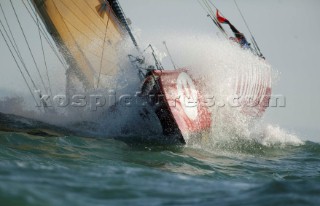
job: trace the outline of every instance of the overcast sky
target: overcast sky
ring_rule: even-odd
[[[287,98],[287,108],[270,109],[266,116],[266,121],[288,128],[314,138],[320,137],[320,98],[319,94],[320,84],[319,78],[320,74],[319,42],[320,30],[320,0],[267,0],[263,1],[253,0],[237,0],[240,6],[268,62],[281,73],[280,80],[274,88],[274,94],[284,94]],[[208,18],[196,0],[119,0],[126,14],[132,21],[133,30],[139,33],[139,39],[143,39],[143,45],[147,42],[161,47],[161,43],[164,39],[169,43],[174,39],[168,39],[173,33],[193,35],[202,34],[215,36],[217,31]],[[16,69],[14,63],[7,50],[1,36],[0,41],[0,59],[1,63],[0,88],[0,97],[13,92],[19,92],[19,88],[25,87],[22,79]],[[218,8],[243,32],[248,34],[244,24],[232,0],[213,0]],[[51,71],[55,71],[53,75],[63,75],[63,71],[55,58],[50,58]],[[22,20],[29,33],[37,31],[36,27],[32,26],[32,21],[26,19]],[[37,32],[29,36],[34,45],[39,47]],[[7,0],[0,0],[0,2],[11,17],[10,8]],[[19,13],[26,14],[19,0],[15,0]],[[55,86],[62,87],[58,81]],[[14,32],[19,32],[17,27]]]
[[[274,88],[274,94],[281,94],[286,96],[287,100],[287,108],[282,108],[270,109],[266,116],[266,121],[273,123],[294,131],[303,133],[306,136],[311,136],[320,140],[320,97],[319,93],[320,87],[320,58],[319,54],[320,42],[319,38],[320,34],[320,1],[316,0],[238,0],[237,2],[241,8],[264,54],[271,65],[281,73],[280,80]],[[126,14],[133,22],[133,28],[139,28],[141,31],[141,38],[145,41],[149,41],[160,46],[162,40],[171,41],[165,37],[170,35],[170,33],[202,33],[210,35],[215,35],[217,30],[208,19],[196,0],[119,0],[121,3]],[[233,1],[231,0],[215,0],[213,1],[223,14],[229,18],[232,22],[240,30],[248,35],[246,28]]]

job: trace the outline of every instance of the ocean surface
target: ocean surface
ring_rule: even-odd
[[[128,134],[132,131],[151,134],[159,134],[159,123],[155,116],[150,120],[146,112],[144,120],[136,118],[142,113],[131,114],[124,108],[119,111],[123,116],[119,118],[99,116],[102,112],[86,114],[82,111],[78,112],[63,111],[56,117],[43,114],[47,123],[56,123],[57,127],[25,119],[3,115],[2,113],[20,115],[35,119],[40,119],[33,115],[34,102],[23,82],[14,63],[9,51],[2,48],[3,64],[0,96],[11,98],[0,99],[0,159],[0,206],[38,206],[143,205],[242,205],[246,206],[283,205],[320,205],[320,143],[305,141],[275,126],[264,126],[256,131],[246,129],[241,118],[220,111],[219,106],[212,109],[219,114],[212,112],[214,125],[212,129],[215,133],[206,137],[208,144],[177,146],[151,143],[149,135],[116,136],[123,133]],[[227,103],[224,98],[233,96],[235,87],[234,82],[250,81],[245,89],[256,91],[254,83],[264,78],[270,69],[272,76],[272,84],[276,85],[280,75],[278,71],[266,62],[226,40],[223,36],[215,38],[211,27],[208,34],[203,34],[187,22],[187,26],[193,29],[191,34],[174,26],[174,32],[157,28],[149,35],[136,27],[134,33],[142,49],[152,43],[158,58],[165,68],[172,68],[171,61],[165,54],[162,42],[166,39],[170,48],[170,52],[179,67],[189,69],[195,77],[199,77],[204,90],[209,96],[213,95],[218,100]],[[44,75],[45,69],[49,65],[48,79],[55,94],[65,94],[66,83],[64,64],[59,62],[59,55],[55,56],[56,48],[51,51],[52,39],[44,43],[45,52],[40,51],[39,24],[34,22],[22,5],[16,6],[25,34],[20,33],[20,28],[9,3],[1,0],[4,10],[16,41],[16,46],[20,50],[25,63],[37,85],[41,85],[42,76],[35,70],[32,59],[36,61]],[[123,64],[115,85],[104,86],[124,91],[120,94],[136,94],[140,89],[137,73],[128,60],[127,54],[133,54],[131,41],[123,50],[124,57],[117,60]],[[275,55],[266,58],[274,62],[280,61],[278,69],[284,73],[290,71],[279,93],[289,97],[290,93],[285,94],[293,81],[292,67],[295,63],[291,54],[288,59],[280,49]],[[144,51],[147,64],[154,65],[154,56],[148,51]],[[285,37],[285,44],[288,40],[296,42],[298,35],[296,26],[291,28],[294,33],[294,38]],[[29,56],[29,50],[25,44],[24,39],[29,39],[34,55]],[[62,131],[57,126],[66,126],[73,118],[76,123]],[[300,103],[288,102],[302,111]],[[270,43],[269,54],[278,47]],[[43,132],[43,129],[53,130],[55,134]],[[70,130],[79,130],[78,134],[70,134]],[[308,65],[295,64],[307,70]],[[78,90],[84,89],[81,84],[75,86]],[[300,50],[296,49],[296,56],[301,57]],[[299,88],[304,94],[311,90]],[[30,115],[24,115],[29,109],[33,111]],[[159,21],[151,21],[153,25],[159,25]],[[282,30],[287,34],[293,34],[288,30]],[[205,16],[195,13],[205,20]],[[296,5],[292,11],[296,14]],[[292,15],[285,15],[293,20]],[[173,25],[179,25],[173,22],[168,22]],[[305,18],[311,18],[309,13]],[[108,94],[103,89],[102,94]],[[300,100],[306,98],[300,95]],[[21,55],[15,56],[19,60]]]
[[[105,138],[97,139],[72,136],[50,137],[33,136],[25,133],[0,132],[0,205],[7,205],[100,205],[320,205],[320,144],[305,141],[301,144],[281,144],[267,145],[254,141],[239,141],[230,145],[219,145],[209,151],[199,148],[177,146],[133,145],[117,140]]]

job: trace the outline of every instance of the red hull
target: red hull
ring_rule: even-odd
[[[179,142],[185,143],[190,136],[202,133],[210,130],[212,123],[212,117],[204,96],[201,92],[198,82],[193,79],[186,69],[179,69],[181,70],[169,71],[154,71],[153,74],[158,86],[156,94],[162,98],[157,98],[157,103],[155,109],[157,115],[162,125],[164,134],[169,136],[174,135],[178,136]],[[271,78],[269,74],[267,77],[255,78],[260,81],[253,81],[252,79],[249,81],[239,81],[236,86],[237,90],[235,93],[240,96],[245,96],[245,98],[240,99],[241,109],[242,113],[248,116],[262,116],[270,99],[271,91]],[[250,94],[254,97],[247,98]],[[250,105],[255,104],[255,106]]]
[[[192,79],[187,70],[181,69],[182,70],[170,71],[155,71],[154,75],[160,78],[157,80],[160,90],[158,94],[162,96],[161,106],[156,109],[156,112],[160,120],[164,130],[164,133],[168,135],[178,135],[184,140],[181,142],[185,142],[187,136],[193,134],[197,134],[210,129],[211,125],[211,114],[208,107],[203,103],[204,99],[200,92],[196,82]]]

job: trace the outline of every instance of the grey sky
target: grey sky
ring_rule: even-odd
[[[319,46],[320,26],[320,0],[267,0],[263,1],[251,0],[237,0],[242,9],[251,28],[264,54],[272,66],[281,72],[281,79],[274,88],[274,94],[284,94],[287,98],[287,108],[270,109],[265,117],[267,121],[299,132],[305,130],[305,135],[309,135],[314,138],[320,137],[320,98],[319,94],[320,84],[319,78],[320,74]],[[170,42],[171,33],[201,34],[216,35],[217,30],[208,19],[196,0],[119,0],[126,14],[133,22],[132,27],[140,33],[139,39],[143,39],[143,43],[150,42],[161,48],[163,39]],[[1,73],[0,78],[0,96],[5,96],[13,91],[18,92],[25,87],[22,79],[16,69],[15,65],[4,44],[2,38],[0,38]],[[219,7],[223,14],[228,17],[239,30],[247,34],[248,33],[232,0],[214,0],[215,4]],[[40,51],[37,30],[30,19],[26,18],[22,20],[35,50]],[[56,57],[49,58],[51,75],[58,76],[63,76],[64,72]],[[10,16],[13,17],[7,0],[0,0],[1,3]],[[21,3],[15,0],[19,12],[26,15]],[[55,82],[56,87],[61,87],[63,80]],[[15,33],[18,33],[19,29],[15,27]],[[26,48],[21,48],[27,52]]]
[[[281,73],[280,80],[274,88],[274,94],[282,94],[286,96],[287,100],[287,108],[270,109],[266,116],[266,121],[285,127],[294,131],[301,132],[305,135],[320,139],[320,94],[319,96],[320,83],[319,79],[320,73],[320,67],[319,54],[320,42],[318,38],[320,35],[320,26],[319,22],[320,18],[320,1],[316,0],[267,0],[263,1],[251,0],[238,0],[239,5],[243,11],[246,18],[264,54],[271,65]],[[141,38],[149,41],[161,46],[160,42],[166,38],[167,34],[174,33],[178,31],[182,33],[205,33],[211,35],[216,35],[217,29],[213,26],[202,9],[195,0],[120,0],[127,15],[133,22],[133,27],[141,29]],[[246,28],[232,0],[214,0],[215,4],[225,16],[227,16],[240,31],[244,32],[248,35]]]

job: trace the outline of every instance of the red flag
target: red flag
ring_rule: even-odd
[[[220,24],[221,23],[226,23],[227,20],[228,22],[228,20],[220,15],[219,10],[217,10],[217,18]]]

